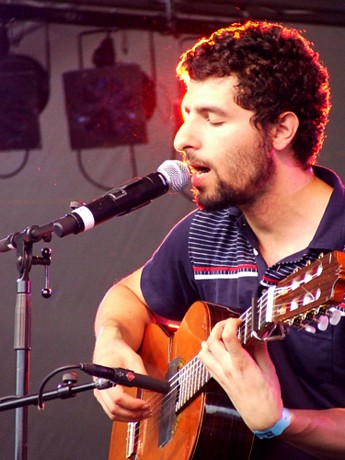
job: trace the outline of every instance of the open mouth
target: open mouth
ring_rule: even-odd
[[[196,175],[199,176],[200,176],[209,172],[210,170],[209,168],[202,166],[195,165],[191,165],[190,167],[191,173]]]

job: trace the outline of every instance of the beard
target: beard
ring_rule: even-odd
[[[194,196],[194,200],[199,208],[206,211],[217,211],[231,206],[235,206],[241,208],[253,205],[262,195],[265,192],[267,184],[274,174],[275,168],[272,156],[265,153],[265,155],[259,155],[251,166],[244,164],[228,177],[235,177],[235,180],[224,180],[214,171],[216,178],[216,185],[215,190],[211,195],[201,189],[193,189]],[[253,172],[251,174],[247,173],[249,169]]]

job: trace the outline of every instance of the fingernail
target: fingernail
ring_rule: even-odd
[[[143,418],[148,418],[152,416],[152,411],[150,410],[145,410],[143,413]]]

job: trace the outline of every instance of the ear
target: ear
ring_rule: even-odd
[[[299,125],[299,121],[297,115],[293,112],[285,112],[280,115],[277,123],[273,129],[272,134],[272,143],[274,148],[278,151],[284,150],[288,145],[292,143]]]

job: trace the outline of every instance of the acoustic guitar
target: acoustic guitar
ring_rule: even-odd
[[[191,306],[175,334],[170,335],[158,325],[152,324],[147,327],[139,353],[150,376],[170,381],[170,391],[164,395],[144,390],[126,389],[133,394],[149,401],[152,409],[152,416],[146,420],[128,423],[118,422],[113,423],[110,445],[109,460],[204,460],[208,459],[227,460],[249,460],[253,442],[253,434],[246,426],[226,395],[197,357],[202,341],[207,339],[213,326],[219,321],[234,315],[232,311],[225,307],[198,301]],[[254,340],[271,340],[284,338],[286,327],[293,325],[313,332],[314,324],[324,329],[328,318],[335,325],[339,318],[340,311],[329,307],[343,302],[345,287],[345,253],[333,251],[290,275],[275,286],[270,287],[241,317],[242,323],[237,334],[243,346],[247,346]],[[335,314],[331,316],[332,309]]]

